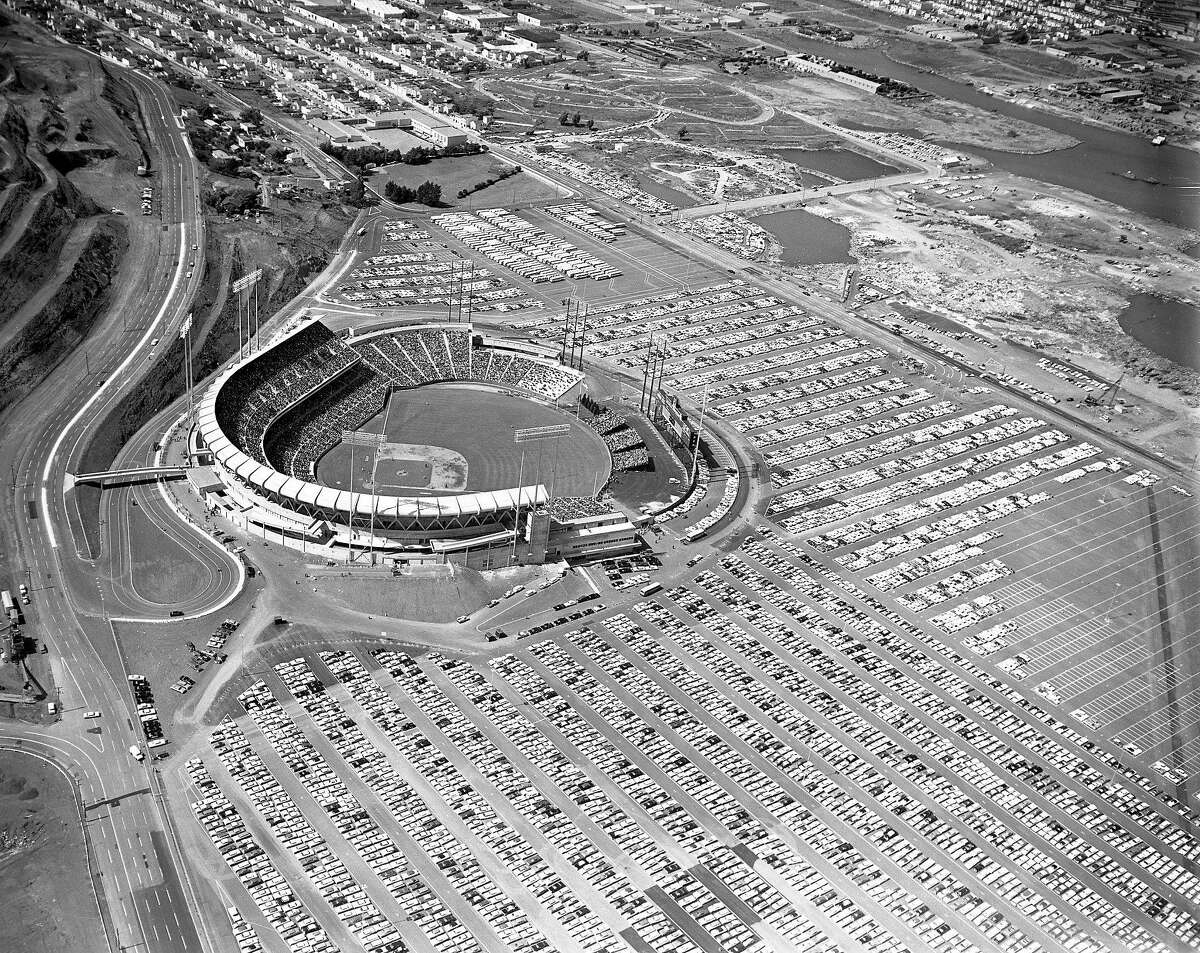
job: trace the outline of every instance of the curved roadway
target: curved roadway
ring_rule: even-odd
[[[0,727],[0,745],[25,750],[63,765],[77,781],[109,948],[171,953],[221,950],[194,917],[195,898],[185,867],[178,863],[170,821],[161,805],[157,772],[130,757],[129,747],[143,740],[134,720],[126,675],[97,585],[96,566],[77,554],[69,523],[62,477],[74,466],[96,424],[149,365],[150,340],[175,334],[200,279],[200,267],[187,276],[192,244],[204,248],[195,165],[166,88],[143,74],[124,72],[139,99],[157,167],[156,187],[165,226],[156,255],[147,256],[138,279],[115,289],[116,301],[85,344],[93,376],[81,382],[82,358],[67,360],[28,398],[8,411],[0,424],[0,466],[12,475],[9,493],[0,495],[0,523],[13,580],[29,582],[32,603],[26,610],[30,635],[48,645],[63,712],[61,720],[46,727],[6,721]],[[100,709],[102,718],[84,722],[82,712]]]

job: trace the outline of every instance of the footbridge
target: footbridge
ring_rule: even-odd
[[[65,488],[69,489],[79,484],[88,484],[105,487],[154,481],[160,479],[183,478],[186,474],[186,468],[179,465],[170,466],[164,465],[123,468],[85,473],[66,475]]]

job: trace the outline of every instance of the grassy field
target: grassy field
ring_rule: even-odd
[[[91,953],[104,948],[103,931],[85,860],[83,836],[73,791],[65,779],[53,766],[19,753],[0,750],[0,890],[11,913],[0,919],[0,951],[31,951],[51,950],[55,953]]]
[[[597,436],[565,413],[516,395],[471,386],[435,385],[395,393],[390,408],[363,428],[379,432],[387,419],[386,436],[390,443],[428,446],[427,456],[441,456],[436,448],[443,448],[466,459],[466,488],[442,492],[479,492],[541,482],[549,485],[553,475],[556,495],[590,495],[595,482],[603,483],[609,464],[607,452]],[[513,441],[513,428],[539,426],[571,422],[573,434],[554,443],[529,444],[522,467],[521,449]],[[318,466],[318,483],[344,488],[350,468],[351,447],[342,445],[327,453]],[[388,483],[386,473],[396,474],[395,466],[381,469],[379,492],[400,495],[418,492],[434,494],[439,492],[417,482],[420,475],[411,470],[403,485]],[[353,486],[362,491],[370,480],[370,457],[365,451],[355,451]]]
[[[485,155],[448,157],[420,165],[396,164],[380,168],[370,180],[371,187],[382,193],[387,182],[394,182],[415,189],[427,180],[441,185],[443,204],[448,207],[469,207],[510,206],[541,202],[555,198],[555,190],[524,172],[505,179],[462,199],[457,198],[457,193],[464,188],[470,188],[487,179],[496,177],[506,169],[511,168],[510,164]]]
[[[129,548],[133,562],[133,588],[146,601],[162,604],[180,603],[194,597],[208,582],[208,572],[182,544],[187,532],[181,527],[175,528],[176,537],[168,536],[150,521],[140,507],[130,507],[126,515],[129,531]]]

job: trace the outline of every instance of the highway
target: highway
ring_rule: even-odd
[[[128,748],[144,740],[134,726],[128,682],[97,585],[97,565],[78,554],[64,491],[64,473],[75,468],[94,427],[149,366],[150,340],[175,334],[201,278],[202,268],[188,269],[192,246],[204,247],[195,164],[164,86],[142,74],[125,72],[141,104],[155,166],[154,188],[163,227],[156,249],[145,249],[139,260],[133,245],[124,268],[138,270],[117,280],[112,304],[86,343],[87,365],[81,353],[65,362],[31,396],[8,411],[0,423],[0,462],[14,476],[2,503],[4,549],[10,556],[10,578],[28,581],[32,604],[27,607],[27,634],[48,646],[63,713],[60,722],[45,727],[9,722],[0,727],[0,744],[53,760],[76,779],[105,928],[107,948],[187,953],[221,949],[194,920],[195,897],[191,884],[173,849],[174,836],[162,807],[156,770],[131,758]],[[102,712],[100,719],[85,722],[81,714],[91,708]]]

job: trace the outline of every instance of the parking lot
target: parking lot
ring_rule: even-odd
[[[197,818],[277,930],[296,922],[288,948],[467,950],[947,950],[1182,950],[1200,943],[1200,839],[1185,785],[1200,777],[1200,672],[1188,641],[1200,618],[1195,500],[1182,488],[1055,421],[1047,409],[971,380],[953,384],[917,373],[911,360],[739,280],[717,280],[694,287],[665,287],[598,304],[589,312],[588,357],[636,373],[652,340],[668,348],[664,379],[745,443],[762,501],[735,536],[705,547],[745,501],[746,471],[713,454],[653,525],[690,558],[642,555],[588,568],[604,592],[539,605],[467,658],[386,650],[314,651],[262,673],[193,772]],[[289,907],[257,882],[298,881]],[[561,338],[562,320],[548,314],[537,327],[547,341]],[[598,245],[605,237],[556,219]]]

